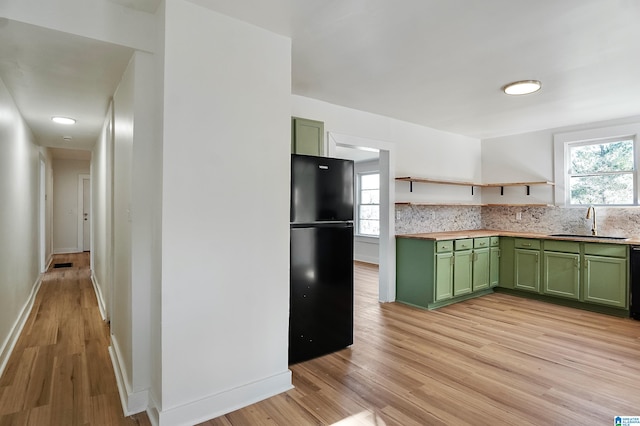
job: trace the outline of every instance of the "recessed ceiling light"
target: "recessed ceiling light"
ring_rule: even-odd
[[[541,82],[536,80],[524,80],[510,83],[506,85],[502,88],[505,94],[512,95],[520,95],[529,94],[538,91],[541,87]]]
[[[72,118],[56,116],[55,116],[51,118],[52,121],[59,124],[71,125],[76,123],[76,120]]]

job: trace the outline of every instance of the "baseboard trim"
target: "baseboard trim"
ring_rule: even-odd
[[[76,247],[72,248],[60,248],[54,249],[53,254],[62,254],[79,253],[83,251]]]
[[[379,265],[379,260],[377,257],[367,256],[357,255],[359,256],[354,256],[354,260],[356,261],[377,265]]]
[[[108,317],[106,311],[106,306],[103,295],[101,291],[101,288],[98,282],[93,270],[91,270],[91,280],[97,300],[100,313],[103,321],[107,321]]]
[[[115,374],[120,397],[124,415],[128,416],[145,411],[149,404],[149,393],[148,389],[138,392],[133,392],[130,388],[128,377],[121,361],[123,358],[119,349],[116,338],[112,334],[111,339],[112,344],[109,348],[109,352]]]
[[[41,285],[43,277],[43,274],[39,274],[38,278],[32,287],[31,292],[7,338],[0,348],[0,376],[2,376],[13,350],[31,312],[34,304],[37,293]]]
[[[287,370],[282,373],[226,391],[183,405],[164,410],[151,407],[147,412],[152,423],[156,421],[155,426],[193,425],[215,418],[289,390],[293,388],[291,380],[291,371]]]

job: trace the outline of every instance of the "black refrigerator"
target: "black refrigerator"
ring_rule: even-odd
[[[353,263],[354,163],[350,160],[292,154],[291,161],[290,260],[289,364],[304,361],[342,349],[353,343]]]

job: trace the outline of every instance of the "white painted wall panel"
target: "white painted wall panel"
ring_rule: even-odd
[[[40,153],[42,149],[35,145],[34,137],[22,118],[3,82],[0,80],[0,204],[0,274],[0,373],[8,357],[11,341],[15,337],[21,316],[24,312],[32,289],[39,276],[38,254],[39,246],[38,237],[39,185]]]
[[[161,422],[188,422],[184,416],[213,416],[281,391],[291,385],[287,366],[289,279],[290,65],[291,43],[288,39],[200,7],[188,1],[173,1],[166,4],[162,219],[162,358]]]

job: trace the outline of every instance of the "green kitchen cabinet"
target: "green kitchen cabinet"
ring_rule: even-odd
[[[461,250],[455,252],[454,256],[453,293],[454,296],[459,296],[471,293],[472,291],[472,282],[473,266],[472,262],[473,250]]]
[[[489,265],[489,248],[474,250],[474,243],[482,247],[483,240],[475,239],[441,240],[437,241],[415,238],[405,238],[401,237],[396,239],[396,301],[422,308],[431,309],[491,292],[488,285]],[[478,274],[486,284],[479,284],[474,288],[474,273]],[[478,260],[473,261],[478,250]],[[483,246],[488,246],[488,238]],[[486,266],[478,266],[479,262]]]
[[[430,304],[434,302],[434,287],[435,246],[434,241],[420,239],[406,238],[396,238],[396,300],[410,305],[424,308],[428,308]]]
[[[580,253],[566,253],[544,250],[543,281],[543,294],[577,300],[580,298]]]
[[[590,255],[584,254],[584,289],[583,300],[587,302],[627,309],[628,305],[627,294],[628,294],[627,275],[627,259],[601,256]]]
[[[501,251],[499,247],[490,247],[489,262],[489,286],[492,288],[498,286],[500,282],[500,263]]]
[[[472,290],[477,291],[487,289],[490,287],[490,248],[484,248],[474,249],[473,260],[473,280],[472,278],[473,285]]]
[[[324,122],[294,117],[292,117],[291,148],[292,153],[299,154],[318,156],[324,155]]]
[[[514,263],[514,288],[534,292],[539,292],[540,288],[540,240],[515,238]]]
[[[453,252],[447,252],[443,253],[437,253],[435,263],[435,296],[434,298],[436,302],[447,300],[453,297],[454,257]]]
[[[499,244],[500,251],[499,274],[499,281],[498,288],[514,289],[515,246],[515,238],[511,237],[500,237]]]

